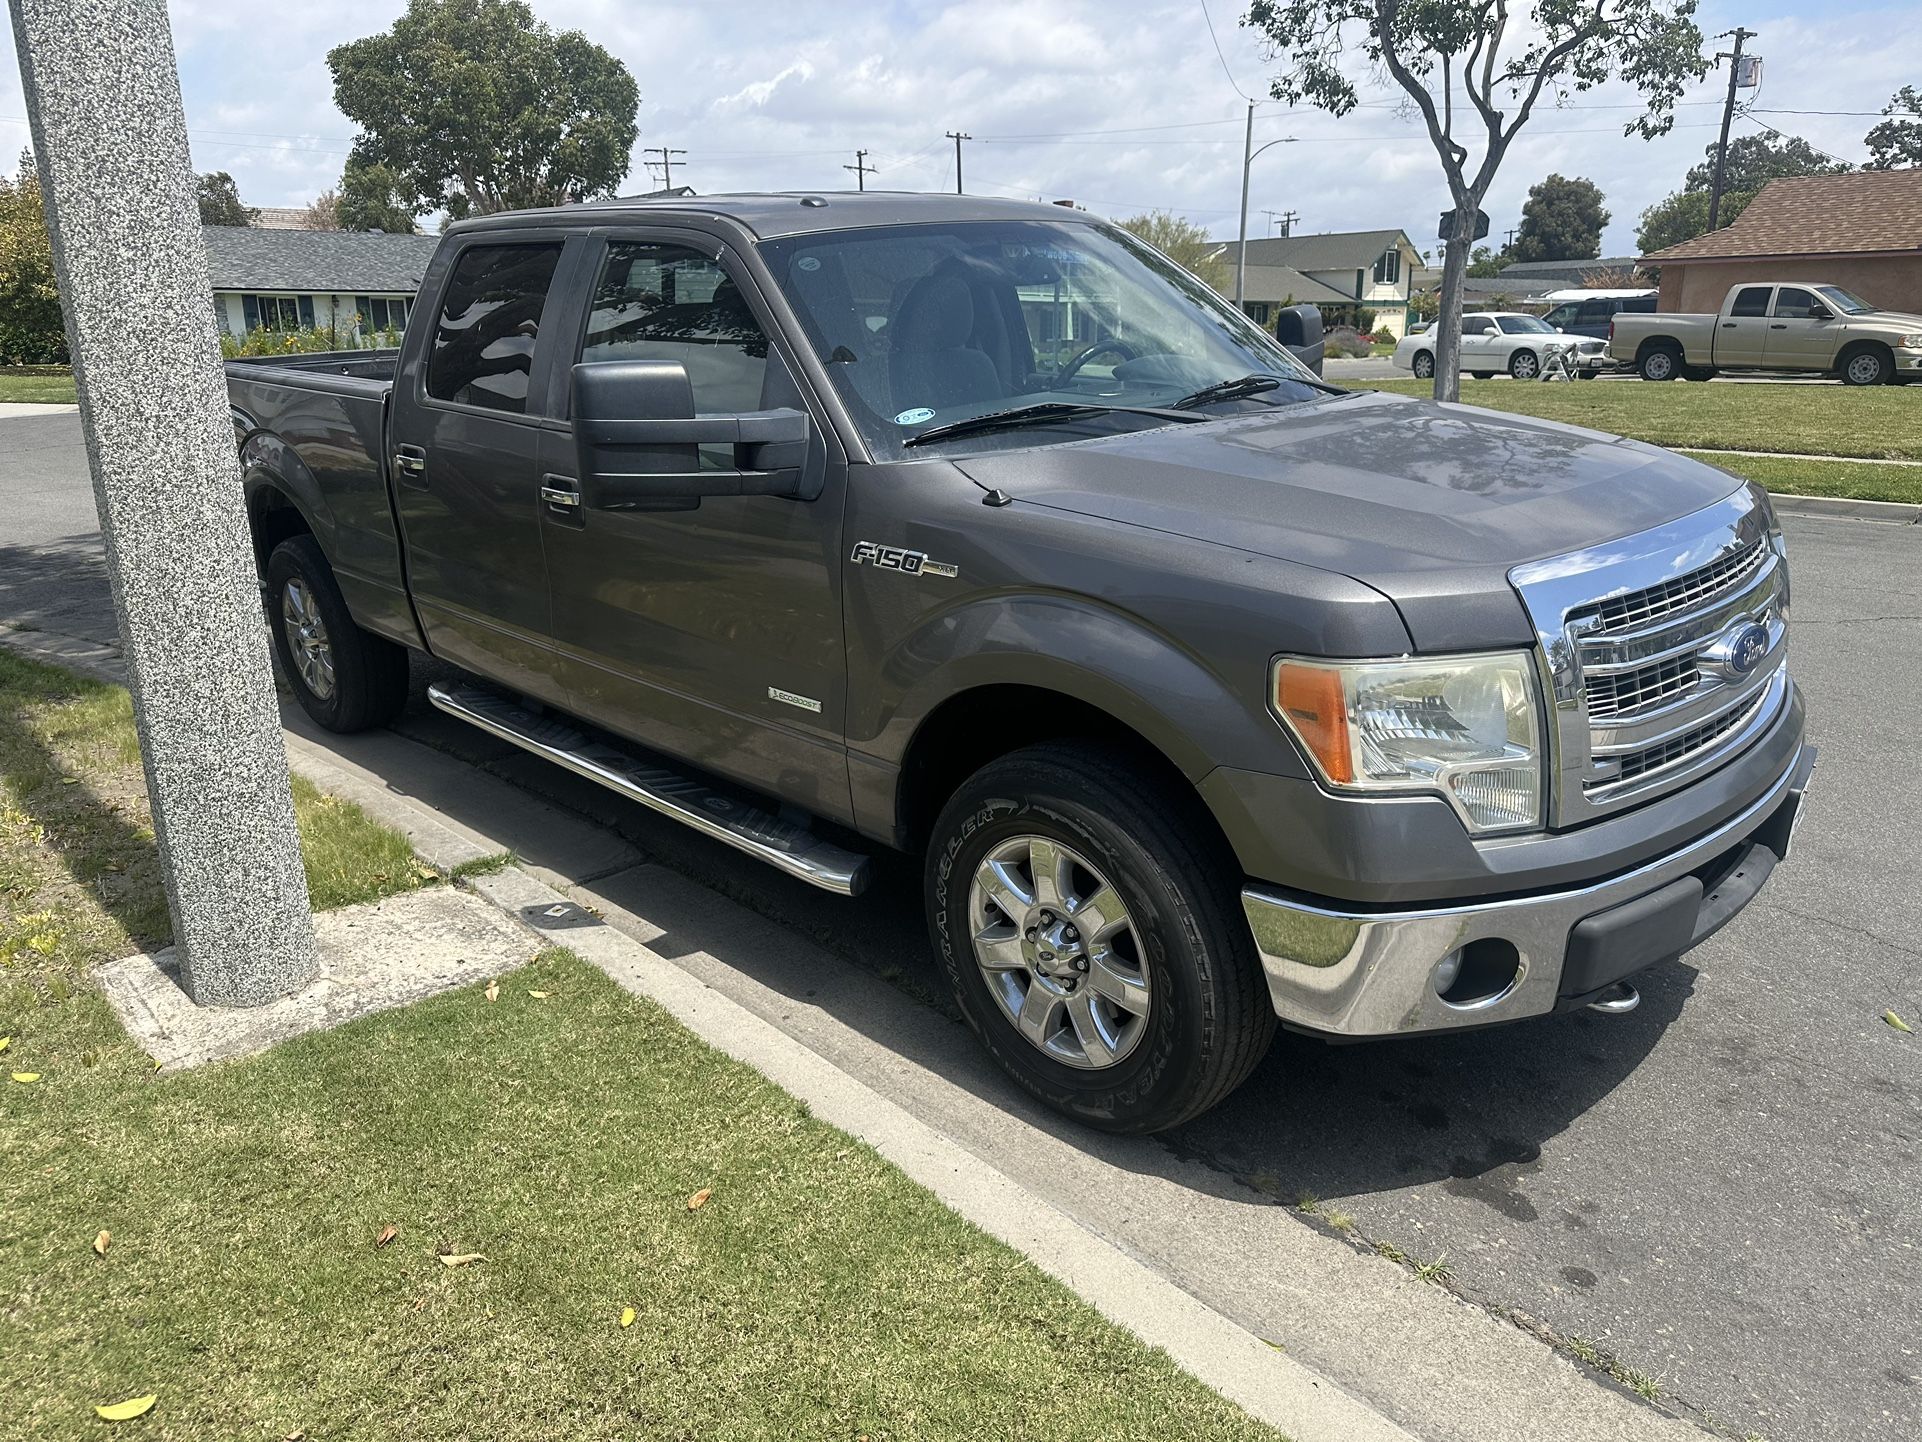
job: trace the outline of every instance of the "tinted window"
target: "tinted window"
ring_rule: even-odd
[[[1616,303],[1605,299],[1585,302],[1580,306],[1579,321],[1585,324],[1597,324],[1606,323],[1615,312]]]
[[[1466,317],[1462,324],[1462,331],[1463,335],[1476,334],[1487,334],[1491,329],[1491,323],[1487,317]]]
[[[736,284],[715,261],[683,247],[657,243],[617,242],[611,244],[595,291],[581,356],[582,361],[657,360],[678,362],[687,370],[697,413],[732,414],[761,409],[769,343]]]
[[[1730,312],[1734,316],[1758,317],[1766,316],[1772,291],[1769,286],[1743,288],[1739,291]]]
[[[427,381],[428,394],[438,399],[515,413],[524,412],[539,327],[549,286],[561,253],[560,243],[471,247],[461,255],[448,282],[432,342]]]
[[[1777,294],[1773,314],[1778,318],[1808,318],[1817,302],[1815,295],[1810,291],[1798,288],[1782,287]]]
[[[1657,297],[1649,296],[1627,299],[1622,303],[1621,310],[1630,313],[1655,313],[1657,306]]]
[[[1558,328],[1574,323],[1578,312],[1578,307],[1572,303],[1555,307],[1543,317],[1546,324]]]

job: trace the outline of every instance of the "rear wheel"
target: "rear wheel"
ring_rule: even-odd
[[[1430,379],[1434,376],[1435,367],[1434,358],[1431,353],[1424,351],[1418,351],[1412,359],[1412,372],[1415,377],[1421,379]]]
[[[267,609],[276,653],[298,701],[313,720],[332,732],[356,732],[392,720],[406,704],[409,668],[406,648],[361,629],[352,619],[327,562],[312,536],[300,535],[281,542],[270,555],[267,570]]]
[[[1473,371],[1469,374],[1476,380],[1487,380],[1492,378],[1494,373],[1490,371]]]
[[[1510,375],[1517,380],[1534,380],[1540,375],[1540,361],[1536,353],[1531,350],[1522,349],[1512,354],[1508,367]]]
[[[1646,381],[1670,381],[1676,379],[1682,368],[1680,352],[1668,347],[1651,347],[1641,353],[1637,365],[1639,376]]]
[[[1895,373],[1893,356],[1886,348],[1875,345],[1864,345],[1844,354],[1839,361],[1838,369],[1844,384],[1852,386],[1888,385]]]
[[[927,867],[927,905],[934,946],[968,1022],[1012,1079],[1046,1104],[1088,1125],[1117,1132],[1151,1132],[1181,1124],[1226,1098],[1264,1055],[1276,1022],[1239,900],[1233,856],[1206,835],[1194,798],[1116,750],[1048,743],[992,761],[961,787],[936,822]]]

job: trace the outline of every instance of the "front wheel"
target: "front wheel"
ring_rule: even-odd
[[[1207,836],[1198,803],[1117,750],[1051,743],[1012,753],[977,772],[948,802],[936,824],[928,856],[926,891],[932,941],[963,1013],[996,1060],[1016,1082],[1049,1106],[1088,1125],[1115,1132],[1151,1132],[1173,1127],[1214,1106],[1238,1086],[1266,1052],[1276,1021],[1240,903],[1232,854]]]
[[[281,542],[270,555],[266,574],[268,615],[276,653],[298,701],[314,721],[331,732],[351,733],[392,720],[406,704],[409,668],[406,648],[361,629],[353,620],[323,553],[310,535],[300,535]]]
[[[1892,355],[1880,346],[1868,346],[1856,350],[1844,358],[1839,369],[1844,384],[1857,387],[1888,384],[1896,373]]]
[[[1433,355],[1427,351],[1416,352],[1412,362],[1412,371],[1414,376],[1419,379],[1432,379],[1435,371],[1435,364]]]

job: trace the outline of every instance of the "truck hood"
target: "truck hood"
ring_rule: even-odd
[[[1739,484],[1722,472],[1650,445],[1552,422],[1377,393],[1363,393],[1198,424],[1158,428],[1087,441],[960,458],[957,463],[975,481],[1025,502],[1149,528],[1344,574],[1385,593],[1396,603],[1417,649],[1433,651],[1530,644],[1535,636],[1506,575],[1511,567],[1605,542],[1680,518],[1727,496]]]

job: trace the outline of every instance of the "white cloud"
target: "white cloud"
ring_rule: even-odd
[[[856,147],[868,150],[876,186],[940,190],[953,186],[953,129],[972,133],[963,161],[970,190],[1078,200],[1105,214],[1166,206],[1231,237],[1239,193],[1243,103],[1224,76],[1195,0],[735,0],[700,6],[630,0],[533,0],[538,14],[558,28],[579,28],[624,59],[644,97],[630,191],[650,186],[637,151],[662,144],[686,149],[675,175],[702,190],[844,188]],[[391,24],[401,0],[333,0],[322,6],[265,6],[233,0],[176,0],[172,7],[197,166],[231,171],[253,205],[301,204],[337,178],[354,129],[333,107],[325,51]],[[1257,142],[1293,134],[1254,163],[1250,232],[1263,233],[1262,209],[1298,211],[1301,231],[1402,225],[1425,248],[1446,198],[1422,125],[1382,91],[1344,120],[1267,105],[1256,122]],[[1721,87],[1713,76],[1681,111],[1678,130],[1656,143],[1623,137],[1633,97],[1616,86],[1577,97],[1573,109],[1543,108],[1512,150],[1487,204],[1497,237],[1517,221],[1528,186],[1552,170],[1594,178],[1614,216],[1604,248],[1629,251],[1639,211],[1673,188],[1714,137]],[[1700,19],[1709,33],[1742,21],[1758,30],[1768,76],[1757,103],[1768,110],[1874,110],[1913,76],[1912,56],[1922,52],[1922,8],[1910,3],[1767,6],[1764,0],[1709,0]],[[1760,119],[1856,161],[1870,117],[1768,114]],[[1253,87],[1267,71],[1255,36],[1235,25],[1240,0],[1212,0],[1216,29],[1238,83]],[[0,64],[0,116],[23,116],[14,66]],[[0,145],[25,143],[18,120],[0,132]]]

